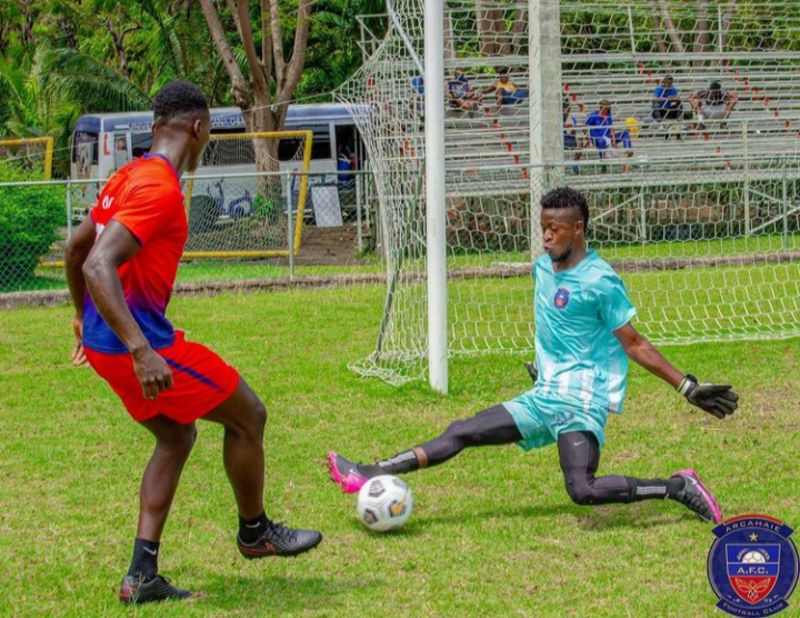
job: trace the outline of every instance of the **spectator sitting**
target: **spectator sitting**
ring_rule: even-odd
[[[638,119],[632,115],[624,119],[625,128],[617,136],[617,143],[622,145],[622,146],[626,151],[625,155],[629,158],[633,156],[633,140],[637,138],[639,134],[640,127]]]
[[[498,82],[484,88],[483,93],[489,93],[494,92],[496,96],[498,106],[509,105],[513,105],[527,99],[529,95],[528,89],[518,87],[510,78],[508,68],[498,69]]]
[[[673,77],[670,75],[665,75],[660,83],[652,92],[652,118],[658,121],[663,120],[680,120],[682,111],[681,106],[681,100],[679,96],[680,90],[673,85]]]
[[[727,120],[734,108],[738,100],[737,94],[732,91],[723,91],[720,82],[713,81],[707,90],[700,90],[694,93],[690,99],[690,103],[694,112],[697,123],[695,127],[699,130],[704,130],[705,128],[703,121],[707,119],[716,120],[721,120],[720,128],[726,128],[727,124]]]
[[[638,137],[640,127],[639,120],[633,116],[629,116],[624,119],[625,128],[622,133],[617,139],[628,143],[623,143],[624,148],[632,148],[632,141]]]
[[[606,150],[616,145],[616,139],[613,127],[613,118],[611,112],[611,102],[605,99],[600,102],[600,107],[589,115],[584,123],[589,129],[589,137],[594,146],[598,149],[601,160],[606,157]]]
[[[607,158],[609,149],[621,146],[625,149],[627,158],[633,156],[631,128],[627,128],[617,134],[613,127],[613,119],[611,111],[611,102],[605,99],[600,102],[600,107],[588,116],[585,123],[589,130],[589,137],[592,142],[599,152],[600,159]]]
[[[337,160],[337,171],[339,172],[337,176],[339,190],[349,190],[355,188],[355,176],[351,173],[355,168],[355,156],[350,153],[346,148],[342,148],[339,153]]]
[[[455,69],[453,79],[447,82],[447,96],[450,109],[461,110],[471,112],[476,111],[479,105],[479,101],[477,95],[473,86],[461,69]]]

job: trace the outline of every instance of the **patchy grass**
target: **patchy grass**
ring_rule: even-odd
[[[385,456],[435,435],[450,421],[516,395],[529,385],[519,357],[504,355],[453,360],[450,396],[436,396],[420,383],[397,388],[355,376],[346,364],[371,352],[382,307],[383,286],[175,299],[170,312],[173,321],[235,364],[271,410],[267,433],[267,510],[272,517],[323,530],[326,539],[314,553],[291,560],[243,561],[235,548],[236,511],[221,463],[220,428],[201,422],[199,439],[185,472],[163,540],[162,571],[176,583],[205,593],[201,600],[138,609],[138,616],[370,615],[697,616],[711,615],[716,600],[706,580],[705,557],[712,540],[711,530],[677,503],[654,501],[628,506],[579,507],[568,501],[553,448],[525,454],[514,446],[469,450],[448,464],[406,477],[415,493],[415,512],[405,529],[386,535],[369,534],[354,518],[354,497],[343,495],[328,481],[323,461],[329,447],[363,460]],[[135,528],[139,476],[153,447],[149,434],[132,423],[111,390],[89,370],[71,368],[67,362],[71,339],[67,306],[0,313],[0,545],[1,615],[55,615],[88,616],[122,614],[114,592],[129,560]],[[724,423],[689,408],[675,392],[637,368],[633,368],[625,414],[611,419],[600,471],[656,478],[688,465],[697,467],[719,497],[727,516],[760,511],[800,526],[796,453],[800,438],[800,339],[673,347],[664,350],[678,366],[703,378],[731,381],[742,395],[742,408]]]

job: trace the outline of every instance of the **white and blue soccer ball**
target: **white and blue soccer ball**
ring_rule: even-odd
[[[411,490],[405,482],[393,475],[380,475],[370,479],[363,485],[359,491],[356,509],[358,517],[365,526],[374,531],[385,531],[395,529],[403,525],[411,515],[413,508],[413,498]]]

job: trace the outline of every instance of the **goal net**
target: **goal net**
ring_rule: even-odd
[[[194,176],[184,181],[189,228],[184,258],[251,258],[289,256],[290,239],[296,255],[301,242],[303,223],[307,202],[312,135],[311,131],[280,131],[212,135],[200,166]]]
[[[590,203],[589,243],[621,273],[638,308],[637,327],[659,344],[794,336],[800,334],[800,105],[794,68],[800,58],[798,31],[791,4],[779,0],[750,3],[704,1],[540,2],[553,8],[553,23],[529,34],[528,3],[497,0],[446,0],[444,25],[445,84],[428,85],[423,81],[423,1],[397,0],[389,17],[390,29],[361,68],[336,94],[352,106],[370,105],[370,117],[355,115],[375,174],[387,282],[384,309],[372,355],[352,365],[356,371],[398,383],[423,376],[426,366],[427,342],[424,114],[425,89],[435,87],[445,90],[445,153],[449,354],[508,352],[532,354],[533,310],[530,265],[537,252],[536,199],[562,182],[584,191]],[[593,131],[588,119],[604,105],[613,119],[613,134]],[[531,68],[555,78],[533,83]]]
[[[4,180],[3,176],[12,176],[17,179],[21,176],[30,180],[50,180],[52,171],[52,161],[54,141],[52,137],[39,137],[35,138],[0,139],[0,181]]]

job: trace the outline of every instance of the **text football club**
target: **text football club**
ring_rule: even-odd
[[[719,599],[716,607],[734,616],[753,617],[771,616],[789,607],[788,601],[798,582],[798,553],[791,536],[793,529],[776,519],[765,515],[743,515],[726,520],[713,529],[715,539],[710,549],[707,561],[707,572],[712,588]]]

